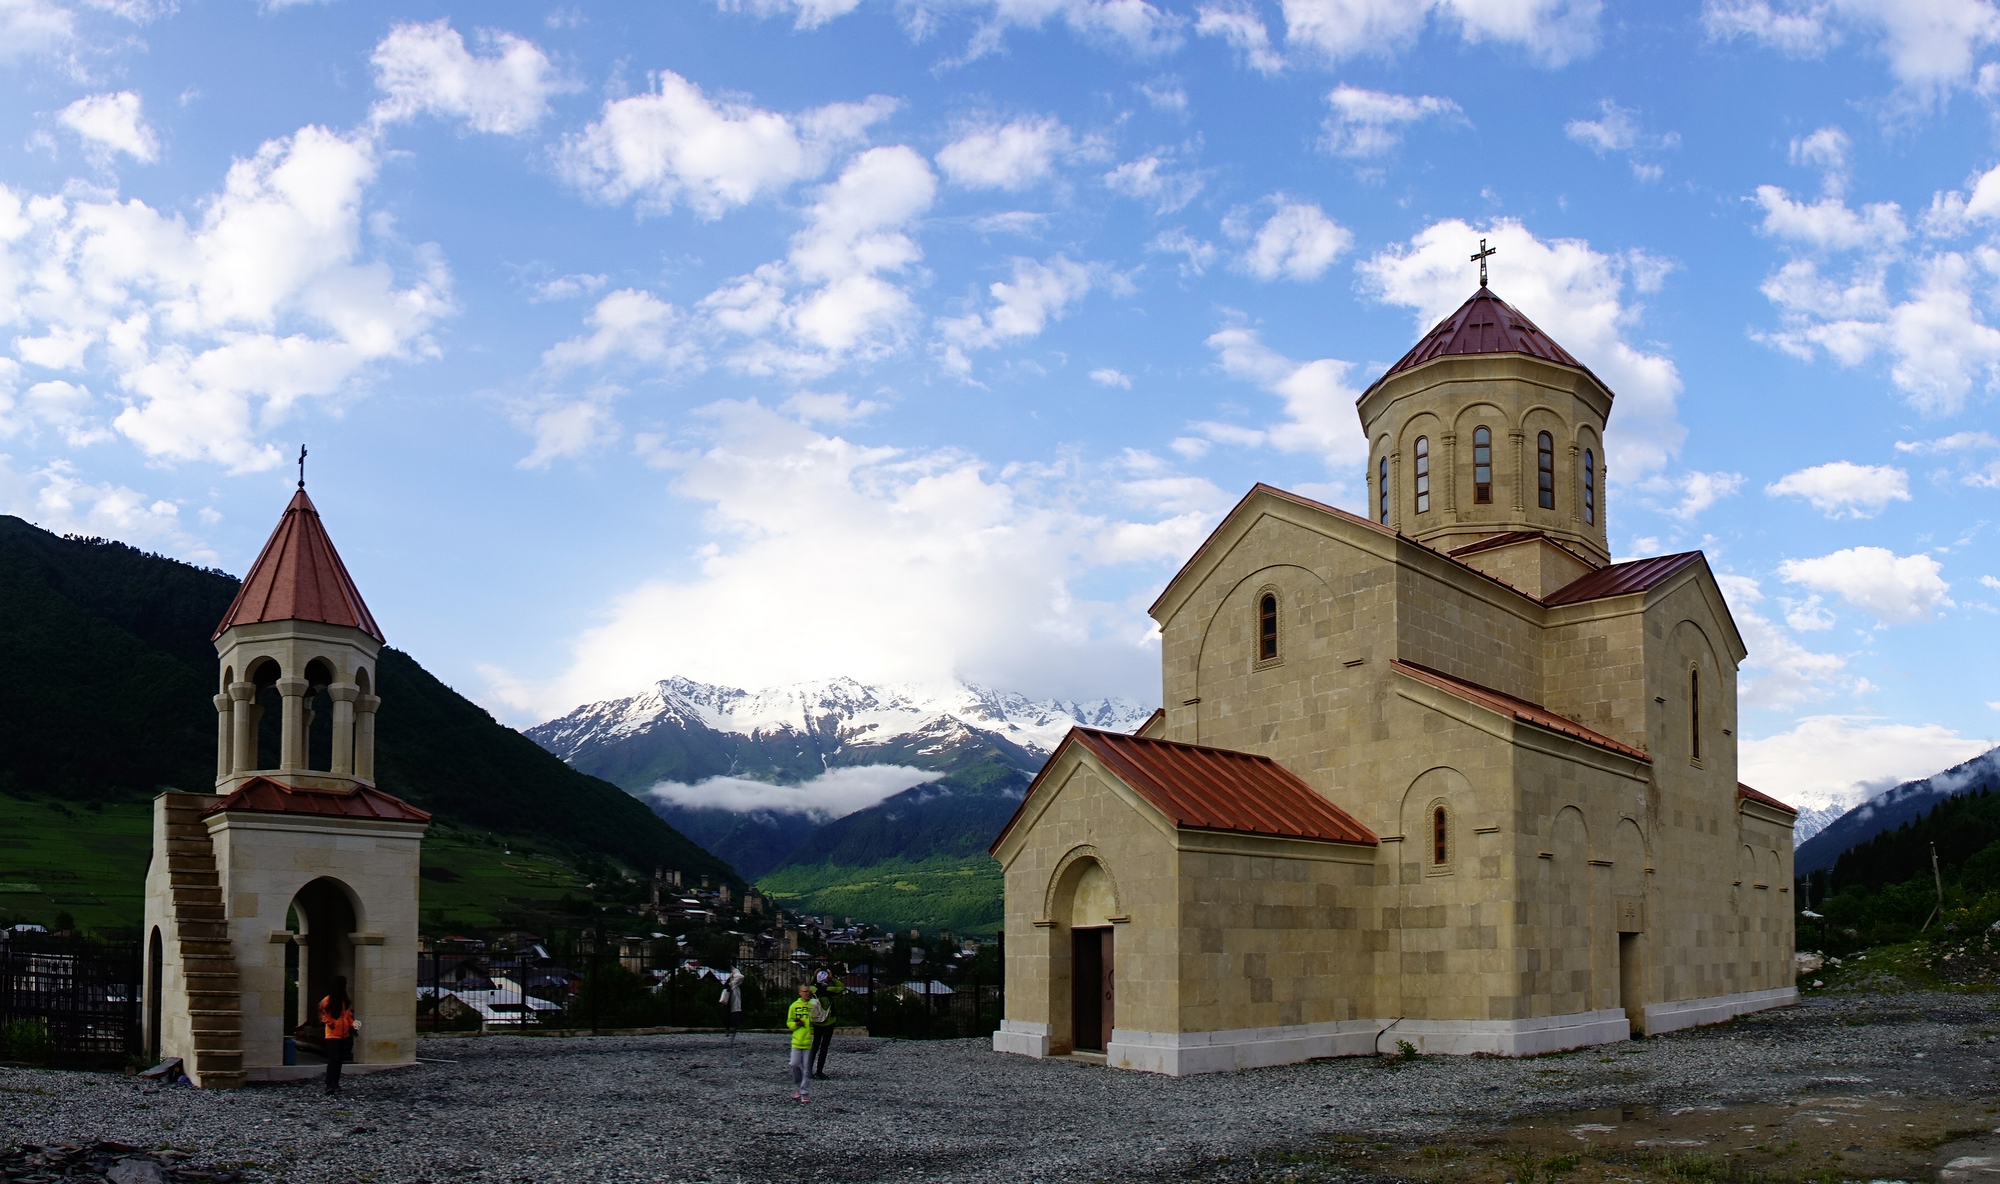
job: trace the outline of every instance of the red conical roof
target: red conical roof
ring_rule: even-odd
[[[1412,369],[1439,358],[1453,355],[1522,354],[1591,372],[1520,312],[1483,286],[1456,311],[1442,320],[1369,388],[1398,373]]]
[[[311,500],[302,486],[288,505],[282,519],[248,573],[235,600],[216,629],[212,640],[234,625],[287,620],[304,620],[357,628],[380,642],[386,641],[332,543]]]

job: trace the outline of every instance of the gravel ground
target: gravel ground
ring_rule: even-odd
[[[1867,991],[1824,995],[1714,1028],[1542,1058],[1347,1059],[1178,1079],[997,1055],[982,1041],[912,1042],[842,1038],[809,1107],[789,1100],[783,1036],[747,1033],[735,1047],[713,1035],[555,1039],[511,1037],[423,1041],[418,1068],[349,1080],[342,1098],[327,1099],[310,1083],[229,1092],[145,1087],[112,1075],[0,1069],[0,1145],[109,1142],[188,1152],[180,1171],[239,1172],[246,1181],[926,1181],[1241,1178],[1240,1166],[1273,1161],[1331,1135],[1407,1140],[1504,1125],[1526,1116],[1601,1107],[1766,1101],[1829,1089],[1977,1104],[2000,1096],[2000,996]]]

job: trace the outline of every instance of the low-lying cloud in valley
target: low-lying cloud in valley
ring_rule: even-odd
[[[901,791],[941,779],[944,773],[903,766],[877,765],[831,769],[798,785],[782,785],[733,776],[710,777],[691,784],[663,780],[648,790],[646,795],[683,808],[715,808],[744,813],[763,811],[810,815],[817,821],[830,821],[877,804]]]

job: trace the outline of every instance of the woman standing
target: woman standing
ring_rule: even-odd
[[[725,1007],[730,1042],[734,1044],[738,1033],[743,1005],[743,989],[744,975],[739,967],[732,970],[724,982],[720,1000]]]
[[[329,994],[319,1002],[319,1018],[324,1028],[323,1044],[326,1061],[325,1094],[338,1095],[342,1064],[351,1059],[353,1034],[357,1026],[347,991],[347,980],[343,977],[335,977]]]
[[[790,1048],[790,1071],[795,1084],[794,1099],[802,1104],[809,1103],[809,1063],[813,1040],[811,1017],[813,989],[810,983],[802,983],[798,988],[798,996],[788,1008],[786,1023],[791,1033]]]

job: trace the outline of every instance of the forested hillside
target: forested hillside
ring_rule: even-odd
[[[2000,793],[1983,790],[1942,800],[1927,814],[1851,848],[1839,857],[1831,871],[1812,874],[1805,883],[1805,896],[1825,919],[1825,925],[1835,946],[1892,942],[1916,935],[1928,920],[1935,931],[1952,925],[1952,932],[1985,927],[2000,919]],[[1939,911],[1940,888],[1944,907]]]

